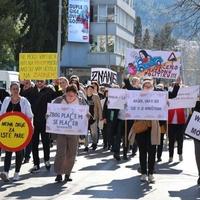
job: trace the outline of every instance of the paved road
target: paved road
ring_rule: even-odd
[[[54,183],[55,175],[52,167],[49,173],[43,166],[40,173],[33,175],[27,171],[32,167],[32,163],[24,164],[21,171],[21,180],[16,182],[12,182],[5,184],[0,180],[0,199],[4,200],[5,199],[22,199],[51,200],[49,199],[61,200],[65,199],[70,200],[99,199],[97,200],[116,199],[123,199],[162,200],[200,200],[200,188],[196,186],[197,176],[197,171],[194,156],[193,140],[185,140],[184,145],[184,160],[180,164],[178,161],[178,156],[175,154],[174,162],[169,164],[167,151],[164,152],[162,163],[156,165],[156,172],[155,176],[156,180],[156,184],[141,183],[139,179],[139,174],[137,170],[139,166],[138,161],[138,154],[127,161],[115,161],[109,151],[102,151],[101,145],[95,152],[91,151],[88,154],[83,152],[83,147],[81,147],[72,175],[73,181],[68,183]],[[55,152],[55,147],[51,149],[52,165]],[[12,169],[9,176],[13,176],[14,159],[13,162]],[[0,161],[0,169],[2,170],[3,161]]]

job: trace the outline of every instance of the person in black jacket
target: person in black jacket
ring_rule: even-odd
[[[195,155],[196,161],[198,172],[198,176],[199,176],[197,181],[197,185],[199,185],[200,187],[200,140],[194,139],[194,141]],[[195,111],[200,112],[200,101],[199,99],[196,103],[195,108],[192,110]]]
[[[40,163],[38,147],[39,145],[39,138],[41,134],[41,140],[43,145],[44,157],[45,166],[47,170],[49,170],[51,166],[50,165],[50,137],[48,132],[47,134],[45,130],[46,128],[46,120],[47,104],[49,103],[58,96],[56,92],[51,89],[51,88],[46,86],[46,81],[44,80],[37,80],[34,88],[30,88],[25,92],[24,90],[24,97],[25,95],[28,99],[31,105],[34,116],[33,122],[34,126],[34,133],[32,139],[32,150],[34,167],[30,169],[31,174],[40,170]]]
[[[1,111],[1,107],[3,100],[6,98],[4,97],[10,96],[8,92],[3,88],[0,88],[0,109]],[[0,149],[0,158],[1,156],[1,147]]]

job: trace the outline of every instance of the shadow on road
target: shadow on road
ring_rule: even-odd
[[[152,186],[146,182],[147,183],[141,183],[140,180],[139,176],[135,176],[127,179],[118,180],[114,180],[108,184],[98,185],[91,186],[84,189],[79,192],[74,194],[75,195],[89,195],[91,199],[92,198],[96,198],[115,199],[137,199],[141,198],[154,191],[154,189],[152,189]]]
[[[169,193],[170,197],[171,197],[175,198],[176,197],[180,199],[181,200],[199,200],[200,198],[200,187],[196,186],[192,186],[192,187],[185,189],[177,191],[169,191]]]
[[[9,200],[9,197],[14,197],[18,199],[28,199],[34,197],[51,197],[51,198],[55,195],[59,195],[62,191],[66,190],[67,187],[63,185],[66,184],[63,182],[61,183],[53,183],[47,184],[43,186],[37,187],[31,187],[22,191],[17,191],[13,192],[6,196]]]

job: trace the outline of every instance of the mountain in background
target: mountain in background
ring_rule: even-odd
[[[156,33],[160,31],[160,30],[164,25],[164,24],[176,21],[175,14],[177,17],[177,11],[173,10],[172,5],[176,2],[173,0],[135,0],[134,2],[134,6],[136,14],[136,16],[140,16],[142,21],[143,31],[146,27],[147,28],[149,29],[151,33]],[[180,27],[174,27],[173,34],[174,37],[180,38],[180,37],[184,38],[184,29]]]

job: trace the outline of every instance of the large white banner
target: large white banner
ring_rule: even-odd
[[[90,9],[89,0],[69,0],[68,9],[68,41],[73,42],[89,42],[89,31],[90,13]]]
[[[180,63],[181,57],[181,53],[179,52],[165,51],[156,51],[139,49],[127,48],[126,52],[125,63],[126,69],[128,73],[134,76],[137,74],[137,76],[150,76],[156,78],[173,79],[177,79],[180,73],[181,61]]]
[[[109,88],[108,91],[108,108],[111,109],[118,109],[123,110],[125,107],[126,103],[127,99],[126,101],[127,90],[123,89],[113,88]]]
[[[127,93],[127,105],[125,109],[121,111],[120,110],[119,118],[125,120],[131,119],[146,120],[167,120],[168,116],[168,107],[167,103],[168,93],[163,91],[151,91],[151,92],[128,90]]]
[[[92,68],[91,71],[91,81],[96,81],[100,84],[113,84],[111,83],[117,84],[117,73],[115,71],[105,68]]]
[[[48,103],[47,112],[46,132],[52,133],[70,135],[87,135],[88,127],[88,119],[86,115],[87,115],[89,111],[89,107],[85,105],[60,104]]]
[[[184,87],[179,89],[177,97],[173,99],[169,99],[169,109],[184,108],[191,108],[195,107],[196,102],[199,94],[199,86],[192,86],[190,87]]]
[[[186,134],[194,138],[199,140],[200,142],[200,113],[195,111],[194,111],[192,116],[189,122],[185,132]]]

